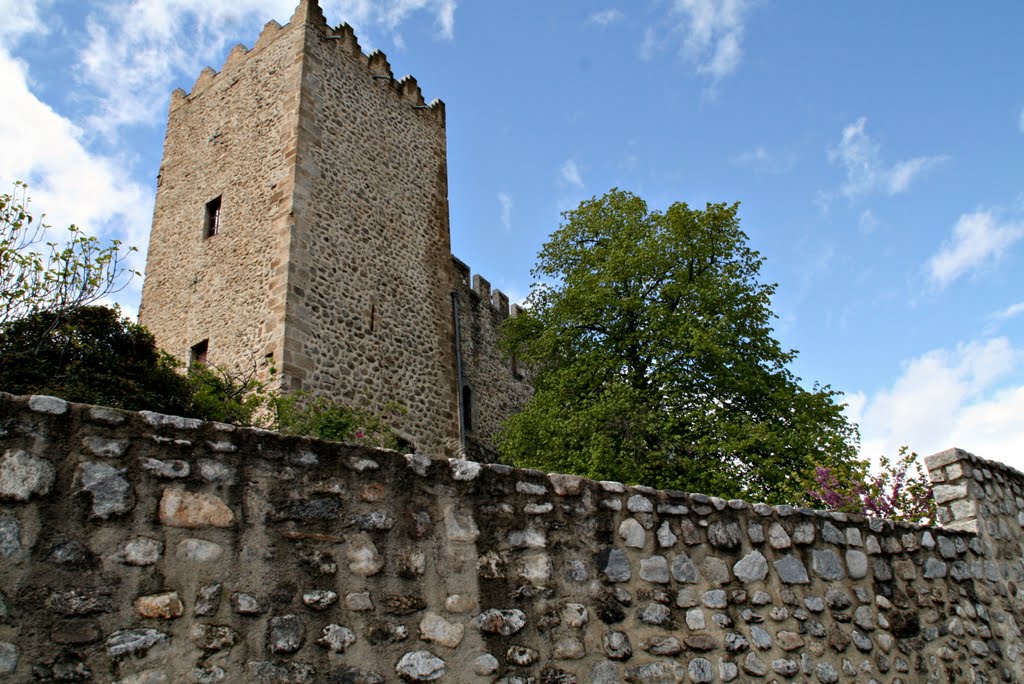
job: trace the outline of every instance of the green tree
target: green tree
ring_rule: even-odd
[[[127,254],[136,251],[134,247],[123,249],[120,241],[114,240],[107,244],[101,243],[98,238],[86,235],[79,227],[70,224],[63,242],[48,241],[52,234],[48,225],[34,218],[30,210],[26,184],[17,181],[11,193],[0,194],[0,325],[36,313],[52,314],[47,318],[57,325],[66,313],[97,302],[122,289],[136,272],[124,265]]]
[[[133,410],[145,409],[180,415],[190,415],[191,391],[184,376],[176,372],[176,362],[156,348],[153,336],[143,328],[122,317],[117,309],[97,306],[85,306],[66,312],[37,312],[0,325],[0,390],[15,394],[48,394],[79,402],[97,404]]]
[[[508,349],[534,370],[535,393],[522,412],[506,422],[500,442],[501,454],[518,465],[654,486],[769,501],[803,501],[817,463],[842,473],[859,469],[854,459],[858,437],[828,385],[807,390],[787,368],[797,352],[783,349],[772,335],[770,301],[776,286],[758,281],[763,258],[748,247],[737,216],[738,205],[710,204],[700,211],[676,202],[664,212],[650,211],[642,198],[614,189],[562,215],[565,221],[542,248],[533,274],[539,281],[528,298],[526,314],[506,320],[502,336]]]

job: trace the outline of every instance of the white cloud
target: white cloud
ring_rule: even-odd
[[[927,265],[928,274],[933,285],[942,288],[968,272],[997,262],[1010,247],[1024,236],[1024,223],[1000,223],[991,211],[978,211],[973,213],[961,215],[953,229],[951,237],[929,261]]]
[[[732,157],[732,163],[752,169],[756,172],[777,175],[784,174],[792,170],[796,163],[796,158],[794,154],[779,155],[771,152],[763,146],[758,146]]]
[[[681,51],[684,57],[696,65],[697,71],[717,81],[733,72],[737,67],[742,57],[742,43],[745,15],[752,5],[748,0],[674,0],[670,13],[676,21],[674,32],[682,36]]]
[[[48,25],[40,20],[38,11],[49,3],[44,0],[0,0],[0,17],[3,17],[4,26],[0,34],[0,48],[13,46],[22,36],[33,33],[39,35],[48,33]]]
[[[120,0],[90,14],[87,23],[87,41],[80,54],[82,77],[98,96],[98,108],[88,125],[109,135],[121,125],[160,123],[165,113],[166,98],[175,84],[190,87],[204,65],[220,68],[220,56],[239,35],[247,35],[250,47],[262,22],[274,17],[282,24],[288,21],[297,4],[297,0],[234,0],[229,3],[204,0]],[[417,14],[426,13],[433,17],[439,38],[451,40],[454,35],[455,0],[336,0],[321,3],[331,24],[344,20],[353,25],[364,47],[372,44],[372,33],[378,29],[389,32],[400,49],[404,42],[397,28]]]
[[[501,207],[501,222],[505,230],[511,230],[512,226],[512,215],[513,202],[511,197],[506,192],[499,192],[497,198]]]
[[[601,26],[607,26],[622,20],[624,18],[624,14],[619,10],[613,8],[595,12],[589,16],[588,21]]]
[[[64,239],[61,229],[72,223],[81,226],[87,233],[109,239],[115,237],[142,250],[130,257],[129,265],[140,272],[144,266],[144,255],[152,212],[152,190],[132,181],[124,161],[92,153],[83,143],[84,131],[39,100],[30,90],[24,66],[0,48],[0,82],[4,83],[4,106],[0,108],[0,138],[5,142],[0,148],[0,179],[4,186],[17,179],[30,183],[31,208],[36,212],[46,212],[46,222],[54,226],[50,239],[60,242]],[[131,289],[117,297],[131,313],[141,283],[136,279]]]
[[[861,456],[873,459],[882,454],[895,455],[899,446],[906,444],[923,456],[955,446],[963,448],[984,458],[1002,461],[1024,470],[1024,453],[1019,448],[1024,442],[1024,421],[1019,420],[1024,410],[1024,385],[1014,383],[1015,371],[1024,355],[1024,350],[1013,347],[1005,336],[957,345],[955,349],[932,350],[903,364],[902,373],[892,386],[869,396],[861,392],[848,397],[847,415],[860,424],[862,439]]]
[[[870,209],[865,209],[861,214],[859,221],[859,226],[862,233],[867,234],[874,232],[878,225],[878,220]]]
[[[889,165],[882,161],[880,146],[865,132],[867,117],[861,117],[844,128],[839,145],[828,150],[829,160],[842,166],[846,172],[846,179],[839,192],[850,199],[878,191],[893,195],[906,191],[914,180],[923,173],[946,160],[945,155],[915,157]]]
[[[1009,306],[1004,309],[993,313],[990,317],[999,320],[1008,320],[1024,313],[1024,302],[1020,302]]]
[[[560,174],[563,181],[570,185],[582,188],[584,184],[577,164],[574,159],[570,158],[564,162],[560,170]]]

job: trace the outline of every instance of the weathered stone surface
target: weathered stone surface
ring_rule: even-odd
[[[755,647],[764,650],[770,649],[772,645],[772,640],[767,631],[757,626],[752,626],[750,630],[750,638]]]
[[[455,505],[449,505],[444,508],[443,514],[446,534],[448,539],[452,541],[463,542],[475,542],[479,535],[479,530],[475,522],[471,516],[456,510]]]
[[[219,651],[230,648],[236,644],[239,638],[239,634],[229,626],[196,623],[191,626],[188,637],[197,648],[207,651]]]
[[[115,657],[146,652],[156,645],[168,640],[168,635],[155,629],[126,629],[116,631],[106,638],[105,645],[108,656]]]
[[[805,567],[800,559],[791,555],[787,555],[773,561],[773,565],[780,580],[785,584],[809,584],[809,578]]]
[[[135,500],[134,493],[125,476],[126,469],[114,467],[104,463],[87,462],[81,465],[78,472],[78,480],[82,489],[92,495],[92,517],[104,519],[128,512],[134,507]]]
[[[449,459],[453,479],[457,481],[468,482],[476,479],[482,470],[481,464],[476,462],[464,459]]]
[[[786,677],[791,677],[795,675],[799,672],[799,666],[797,662],[791,659],[774,659],[771,664],[773,670],[778,673]]]
[[[422,640],[435,643],[448,648],[456,648],[463,641],[465,630],[464,625],[450,622],[434,612],[426,612],[419,625],[419,635]]]
[[[496,672],[499,666],[498,660],[492,654],[486,653],[477,657],[474,661],[474,673],[479,676],[487,676]]]
[[[562,635],[554,639],[552,647],[552,657],[558,660],[577,660],[586,657],[586,650],[583,642],[578,637]]]
[[[217,496],[201,492],[195,493],[173,488],[164,488],[159,507],[159,518],[162,525],[193,529],[207,527],[227,528],[235,525],[236,519],[232,510]]]
[[[446,662],[428,651],[408,652],[401,658],[394,669],[403,679],[410,681],[433,681],[439,679],[446,674]]]
[[[496,609],[490,609],[481,613],[476,619],[476,625],[482,632],[504,636],[509,636],[518,632],[526,625],[526,615],[519,609],[500,610]]]
[[[766,559],[759,551],[753,550],[733,566],[733,572],[737,579],[745,583],[760,581],[766,577],[768,572],[768,564]]]
[[[932,558],[927,558],[924,563],[923,572],[924,579],[937,579],[945,577],[947,573],[947,567],[946,563],[938,559]]]
[[[677,542],[678,538],[672,531],[668,521],[663,521],[656,534],[656,536],[658,543],[661,548],[672,548]]]
[[[706,581],[711,584],[727,584],[731,579],[729,565],[719,557],[709,556],[704,558],[701,564],[701,573]]]
[[[653,556],[653,557],[641,559],[639,574],[642,579],[649,582],[659,584],[668,584],[669,580],[669,568],[667,559],[661,556]]]
[[[224,484],[230,484],[234,483],[236,476],[235,468],[228,464],[218,461],[210,459],[201,459],[197,462],[200,477],[209,482]]]
[[[350,537],[346,552],[349,571],[356,575],[364,577],[370,577],[379,573],[384,568],[384,561],[373,542],[364,533]]]
[[[728,604],[726,593],[724,590],[711,590],[704,593],[703,598],[703,603],[706,607],[714,609],[720,609],[725,608]]]
[[[50,461],[29,454],[22,450],[6,450],[0,460],[0,500],[19,501],[27,501],[34,497],[48,494],[54,482],[56,472]]]
[[[716,548],[726,550],[734,549],[739,547],[742,541],[742,533],[738,524],[730,522],[729,523],[717,521],[708,526],[708,539],[710,544]]]
[[[670,624],[671,620],[671,610],[666,606],[659,603],[650,603],[642,609],[639,615],[640,621],[646,624],[657,626],[665,626]]]
[[[263,613],[265,608],[254,594],[243,592],[235,592],[231,594],[230,601],[233,609],[236,613],[244,615],[255,615]]]
[[[613,660],[628,660],[632,655],[632,648],[630,640],[626,633],[619,631],[610,631],[604,635],[602,640],[604,651],[607,657]]]
[[[88,615],[98,613],[108,613],[113,610],[112,593],[110,587],[100,587],[96,588],[80,588],[50,593],[48,604],[51,610],[61,615],[74,616]]]
[[[321,589],[308,591],[303,593],[302,598],[302,603],[314,611],[322,611],[327,610],[337,602],[339,597],[337,593],[331,590],[325,590]]]
[[[20,553],[22,547],[21,542],[21,525],[16,517],[4,515],[0,517],[0,556],[10,558]]]
[[[184,607],[177,592],[166,592],[164,593],[137,597],[134,605],[136,613],[141,617],[154,619],[158,618],[171,619],[181,617],[184,612]]]
[[[351,629],[337,624],[329,624],[323,628],[320,638],[316,639],[316,644],[334,653],[344,653],[349,646],[356,642],[356,635]]]
[[[178,479],[188,477],[191,472],[191,467],[189,463],[185,461],[176,459],[168,460],[162,460],[150,458],[146,458],[141,461],[143,469],[163,479]]]
[[[18,649],[14,644],[7,642],[0,642],[0,675],[5,675],[10,674],[16,671],[18,662]]]
[[[689,661],[688,666],[688,673],[691,681],[697,683],[706,683],[713,682],[715,677],[712,663],[708,660],[704,658],[694,658]]]
[[[560,613],[561,620],[564,625],[573,628],[580,628],[586,625],[589,620],[589,614],[586,606],[579,603],[567,603]]]
[[[540,655],[538,651],[524,646],[515,645],[508,648],[506,652],[506,659],[509,663],[517,666],[524,667],[531,665],[539,659]]]
[[[629,581],[631,574],[629,562],[625,553],[621,549],[612,548],[605,550],[599,554],[597,559],[598,565],[609,581],[614,582],[625,582]]]
[[[755,676],[763,676],[767,674],[768,670],[764,663],[759,660],[753,652],[747,654],[747,655],[743,662],[742,669],[748,674]]]
[[[119,562],[134,566],[147,566],[152,565],[159,561],[163,553],[163,543],[150,537],[138,536],[129,539],[122,544],[115,558]]]
[[[89,453],[95,456],[114,459],[122,457],[127,449],[129,443],[127,439],[114,439],[91,435],[83,438],[82,443],[83,449]]]
[[[641,648],[653,655],[664,656],[673,656],[682,652],[682,645],[676,637],[670,636],[652,636],[641,642]]]
[[[644,548],[646,539],[646,532],[639,522],[633,518],[627,518],[620,523],[618,530],[618,534],[625,544],[627,546],[635,548]]]
[[[841,560],[833,549],[814,549],[812,552],[812,566],[816,574],[823,579],[835,581],[843,579],[845,574]]]
[[[305,627],[303,621],[296,615],[288,614],[286,615],[272,617],[269,622],[269,626],[267,638],[267,647],[272,653],[281,654],[289,654],[297,652],[301,647],[305,638]]]
[[[200,587],[197,591],[194,603],[193,609],[196,615],[203,616],[215,614],[219,607],[223,592],[222,584],[218,583],[211,583]]]

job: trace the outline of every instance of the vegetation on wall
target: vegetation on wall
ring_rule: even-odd
[[[770,301],[776,286],[759,281],[763,258],[748,246],[737,215],[738,205],[710,204],[700,211],[676,202],[664,212],[650,211],[642,198],[614,189],[563,214],[564,223],[541,249],[533,274],[539,281],[528,298],[526,314],[506,320],[503,329],[504,344],[535,371],[535,393],[523,411],[507,421],[499,443],[503,456],[521,466],[653,486],[775,502],[804,500],[817,464],[847,478],[862,469],[855,459],[859,433],[843,414],[837,393],[825,385],[806,389],[787,367],[797,355],[772,337]]]

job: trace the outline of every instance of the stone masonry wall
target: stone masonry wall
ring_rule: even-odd
[[[269,22],[251,51],[236,45],[219,74],[207,67],[188,94],[178,89],[172,96],[139,317],[141,323],[155,333],[159,346],[186,361],[191,346],[209,339],[209,360],[228,369],[247,369],[271,355],[279,364],[284,342],[284,308],[295,167],[294,163],[301,71],[298,59],[303,45],[303,31]],[[222,199],[219,234],[204,237],[205,204],[220,195]]]
[[[444,106],[439,100],[427,105],[411,75],[395,81],[385,55],[378,50],[367,56],[361,50],[350,27],[331,29],[314,2],[297,12],[292,24],[304,21],[305,32],[296,187],[294,206],[295,226],[290,255],[284,370],[289,385],[323,394],[387,415],[399,434],[430,455],[443,455],[445,441],[458,435],[450,286],[450,250]],[[388,410],[393,404],[406,411],[397,415]]]
[[[470,458],[484,462],[497,462],[496,437],[503,421],[522,408],[533,392],[527,370],[520,367],[499,348],[499,329],[502,322],[511,315],[516,315],[519,307],[514,305],[510,308],[508,297],[499,290],[491,290],[490,283],[479,275],[471,275],[469,267],[452,256],[453,290],[457,295],[459,304],[463,385],[469,388],[471,397],[467,409],[470,429],[466,432],[467,452]]]
[[[888,521],[592,481],[463,460],[436,460],[147,413],[127,413],[44,397],[0,397],[0,681],[203,682],[670,682],[1020,682],[1022,474],[954,450],[928,459],[948,527],[921,527]]]

